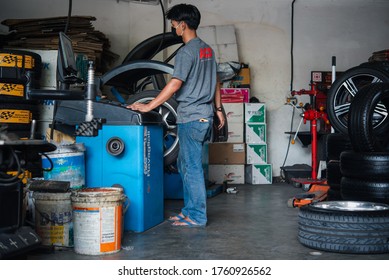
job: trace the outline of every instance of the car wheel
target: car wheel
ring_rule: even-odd
[[[389,252],[389,205],[370,202],[344,201],[324,201],[301,207],[299,211],[299,229],[298,238],[300,243],[310,248],[332,252],[359,254],[384,253]]]
[[[327,104],[326,109],[331,124],[336,131],[344,134],[348,134],[348,118],[350,105],[358,91],[359,91],[364,87],[373,83],[382,82],[389,82],[389,74],[381,68],[377,68],[369,67],[369,64],[362,65],[352,68],[343,73],[339,78],[335,80],[327,94]],[[382,124],[386,121],[387,115],[376,122],[374,126],[375,128],[379,129]]]
[[[356,95],[350,107],[348,129],[352,145],[355,151],[366,152],[383,151],[387,150],[388,146],[389,138],[388,134],[389,130],[389,119],[388,115],[389,101],[389,83],[376,83],[365,87]]]
[[[179,141],[177,133],[177,127],[176,123],[177,117],[177,108],[178,104],[174,98],[171,98],[155,109],[162,117],[163,124],[164,130],[164,165],[168,166],[174,163],[177,159],[179,148]],[[143,103],[148,103],[157,97],[160,91],[156,90],[152,90],[139,93],[129,97],[126,103],[131,104],[136,102]]]

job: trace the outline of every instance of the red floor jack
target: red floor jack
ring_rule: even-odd
[[[288,206],[293,207],[299,207],[317,201],[325,200],[326,198],[329,187],[326,183],[326,179],[318,179],[317,168],[318,170],[317,147],[318,134],[317,131],[317,120],[322,119],[327,126],[329,122],[327,115],[324,111],[324,108],[313,108],[312,104],[316,104],[312,101],[311,104],[306,104],[305,106],[299,105],[303,109],[302,118],[304,124],[308,121],[310,121],[311,144],[312,154],[311,156],[312,160],[312,169],[310,178],[292,178],[291,180],[296,185],[301,185],[306,192],[298,195],[288,201]],[[316,85],[312,84],[311,86],[311,90],[292,91],[292,96],[296,95],[309,94],[313,100],[317,93]],[[291,143],[294,144],[296,138],[301,124],[301,121]]]

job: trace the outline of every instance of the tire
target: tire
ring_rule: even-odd
[[[389,82],[389,73],[378,67],[376,69],[373,64],[366,63],[366,64],[352,68],[343,73],[339,78],[335,80],[327,94],[327,104],[326,108],[329,120],[332,126],[336,131],[344,134],[348,134],[348,116],[350,105],[357,92],[367,85],[378,82]],[[379,123],[376,128],[379,129]]]
[[[352,145],[355,151],[366,152],[384,151],[388,149],[389,135],[388,137],[389,127],[389,119],[388,115],[389,101],[389,83],[375,83],[363,88],[355,97],[350,107],[348,129]]]
[[[178,104],[174,98],[171,98],[154,110],[162,115],[164,131],[164,165],[168,166],[176,162],[178,156],[179,148],[179,141],[177,133],[177,127],[176,123],[177,117],[177,108]],[[145,91],[135,95],[131,96],[127,101],[128,105],[137,102],[144,103],[148,103],[156,97],[160,92],[156,90],[151,90],[149,91]]]
[[[338,191],[340,191],[340,184],[342,175],[340,169],[340,161],[332,160],[327,163],[327,183],[330,187],[330,189]]]
[[[367,65],[367,67],[375,68],[389,73],[389,62],[388,60],[378,61],[373,61],[375,60],[364,63],[359,66],[362,66]]]
[[[34,78],[38,82],[41,76],[42,67],[42,63],[41,56],[38,54],[33,52],[21,50],[4,49],[0,49],[0,54],[1,58],[0,65],[0,79],[4,81],[4,80],[8,80],[10,82],[17,82],[24,81],[24,78],[26,71],[32,71],[34,74]]]
[[[13,83],[9,83],[0,79],[0,101],[3,102],[9,102],[13,101],[24,100],[25,98],[25,87],[23,83],[24,82]]]
[[[175,56],[177,52],[184,44],[181,37],[174,36],[172,32],[166,32],[151,37],[143,41],[133,48],[127,55],[124,60],[122,64],[127,64],[139,60],[155,60],[155,56],[159,53],[166,49],[170,48],[172,54],[162,63],[169,63],[171,59]],[[136,94],[145,90],[145,88],[150,88],[150,86],[157,90],[162,90],[166,83],[164,75],[160,74],[150,76],[143,80],[131,85],[132,87],[131,94]],[[181,46],[175,46],[179,44]]]
[[[167,48],[179,44],[183,45],[182,37],[173,36],[175,35],[171,32],[164,33],[158,34],[147,39],[143,41],[136,46],[128,53],[123,62],[125,64],[135,60],[144,59],[153,59],[155,55]]]
[[[376,181],[357,179],[359,178],[342,177],[341,182],[341,196],[343,200],[347,200],[366,201],[384,203],[389,203],[389,182],[385,181]]]
[[[380,152],[363,153],[351,151],[346,151],[341,154],[340,165],[340,169],[342,176],[353,178],[356,178],[368,180],[385,180],[389,182],[389,153],[378,153]]]
[[[327,154],[326,158],[328,162],[332,160],[339,160],[340,158],[340,154],[344,151],[348,150],[352,150],[352,147],[350,139],[348,135],[346,135],[339,133],[331,133],[326,136],[326,148]]]
[[[11,132],[29,132],[31,128],[31,120],[34,119],[36,120],[39,119],[39,108],[37,102],[33,101],[19,100],[21,101],[13,101],[12,103],[8,102],[0,102],[0,125],[7,125],[7,131]],[[22,133],[23,136],[26,133]]]
[[[366,202],[346,201],[326,201],[304,206],[300,208],[298,216],[299,218],[299,229],[298,238],[301,244],[310,248],[331,252],[359,254],[385,253],[389,252],[389,205]]]
[[[173,74],[174,68],[173,66],[162,62],[150,60],[138,60],[129,62],[129,63],[120,65],[112,69],[99,78],[100,87],[106,86],[113,87],[119,92],[125,95],[133,95],[145,91],[145,86],[148,89],[161,90],[166,83],[164,76]]]
[[[330,189],[328,190],[327,197],[327,201],[338,201],[342,200],[340,191],[340,187],[339,186],[339,190],[333,189],[330,185]]]

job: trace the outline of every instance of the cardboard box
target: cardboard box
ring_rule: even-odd
[[[250,89],[248,88],[221,88],[220,91],[221,95],[222,103],[245,103],[249,102],[250,94]]]
[[[223,184],[224,181],[228,181],[228,184],[244,184],[245,180],[244,178],[245,174],[245,166],[243,165],[209,165],[209,181],[211,182],[215,182],[215,184]]]
[[[216,58],[219,63],[233,61],[239,61],[238,48],[235,32],[235,25],[219,25],[217,26],[212,26],[198,27],[197,32],[198,36],[201,38],[211,46],[215,53]]]
[[[225,103],[227,104],[223,104],[223,105],[227,119],[228,124],[233,123],[243,123],[244,121],[244,103]]]
[[[250,81],[251,83],[250,76],[250,68],[242,68],[234,78],[232,79],[231,84],[233,87],[237,87],[250,86]]]
[[[209,143],[209,164],[244,164],[246,155],[245,148],[245,143]]]
[[[262,123],[246,123],[245,126],[245,142],[247,143],[266,144],[266,138],[267,140],[266,131],[266,124]]]
[[[228,138],[227,142],[230,143],[243,143],[244,141],[245,136],[244,135],[244,123],[228,123]]]
[[[266,123],[266,107],[264,103],[246,103],[245,106],[245,122],[248,123]]]
[[[267,144],[246,144],[246,164],[266,164],[267,162]]]
[[[245,168],[245,182],[249,184],[272,184],[272,165],[270,164],[255,164],[251,165],[246,165]]]

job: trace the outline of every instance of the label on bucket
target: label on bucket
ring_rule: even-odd
[[[67,226],[66,227],[62,225],[63,226],[42,226],[36,229],[37,233],[42,239],[42,243],[46,245],[63,246],[73,246],[72,241],[69,237],[69,230]]]
[[[105,253],[114,252],[120,250],[121,242],[121,232],[122,206],[118,206],[114,207],[88,208],[77,207],[73,207],[74,223],[74,237],[75,249],[77,253],[95,255],[101,253]]]
[[[64,226],[50,226],[49,232],[50,234],[50,239],[52,244],[59,244],[64,245],[65,243],[64,232],[65,234]]]
[[[70,183],[70,188],[75,189],[82,188],[85,184],[85,169],[84,152],[79,152],[75,153],[62,153],[49,155],[50,158],[53,164],[53,167],[51,171],[43,171],[44,179],[48,180],[69,181]],[[50,161],[46,158],[42,156],[42,168],[47,169],[51,167]]]
[[[70,193],[56,194],[58,193],[37,193],[33,193],[35,212],[35,227],[37,234],[41,237],[43,245],[49,245],[71,247],[73,246],[73,233],[72,210],[70,199]]]

